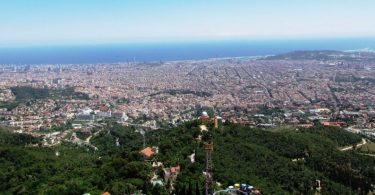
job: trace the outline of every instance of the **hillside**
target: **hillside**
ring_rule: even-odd
[[[337,148],[344,145],[352,145],[361,141],[360,136],[352,134],[340,129],[318,127],[296,131],[289,131],[271,132],[258,129],[252,129],[233,124],[229,124],[218,129],[211,131],[210,135],[203,136],[213,140],[214,146],[214,178],[225,187],[237,183],[248,183],[258,187],[266,194],[304,193],[304,194],[313,192],[314,183],[317,179],[321,180],[323,187],[322,192],[329,194],[345,194],[350,192],[350,185],[353,191],[359,188],[366,191],[370,189],[370,184],[374,183],[375,173],[374,169],[375,159],[359,155],[354,152],[341,152]],[[172,131],[165,131],[161,137],[165,138],[160,141],[160,149],[161,153],[159,159],[172,164],[179,158],[183,170],[188,170],[179,176],[177,187],[186,188],[190,182],[199,180],[204,166],[204,153],[202,144],[189,139],[197,134],[198,129],[195,124],[187,124]],[[193,166],[185,157],[192,152],[196,150],[197,161]],[[292,159],[304,159],[293,163]]]
[[[90,151],[83,147],[67,143],[61,145],[53,148],[33,147],[29,145],[36,141],[30,136],[19,134],[11,134],[5,129],[1,127],[0,134],[1,137],[0,142],[0,191],[4,194],[80,194],[88,192],[92,194],[100,194],[105,191],[109,191],[114,194],[132,193],[140,189],[147,189],[143,191],[152,195],[152,186],[148,183],[150,168],[150,164],[138,159],[138,147],[135,151],[135,155],[131,155],[125,150],[114,150],[113,152],[102,150],[99,152]],[[106,145],[105,140],[101,144]]]
[[[19,86],[15,87],[10,88],[15,98],[13,101],[5,102],[0,101],[0,108],[5,108],[9,110],[12,110],[21,104],[30,104],[30,102],[32,102],[36,100],[51,99],[73,99],[88,100],[89,96],[86,94],[80,92],[76,92],[73,87],[70,87],[62,89],[37,88],[26,86]]]
[[[208,126],[209,132],[203,133],[202,142],[195,139],[200,133],[198,121],[192,121],[172,129],[146,132],[146,146],[159,146],[159,152],[154,159],[163,163],[165,167],[180,165],[181,169],[174,184],[175,192],[179,194],[201,194],[204,189],[204,177],[202,173],[205,166],[205,155],[202,144],[211,140],[214,144],[213,161],[213,172],[215,181],[220,183],[221,187],[216,184],[215,189],[224,189],[228,186],[237,183],[248,183],[261,189],[264,194],[310,194],[315,192],[315,181],[320,179],[322,186],[322,194],[348,194],[352,192],[368,192],[375,181],[375,157],[358,154],[356,150],[343,152],[337,148],[344,146],[353,145],[361,141],[361,137],[337,128],[326,128],[319,126],[313,128],[296,130],[295,129],[270,131],[259,129],[253,129],[233,124],[224,124],[217,129]],[[150,180],[152,171],[151,163],[142,159],[138,152],[142,149],[142,136],[132,128],[122,127],[118,125],[109,125],[106,129],[93,138],[93,143],[100,149],[96,152],[82,147],[66,143],[53,148],[30,147],[29,144],[39,141],[31,137],[18,134],[12,134],[5,130],[1,129],[1,136],[7,139],[0,139],[0,190],[6,194],[82,194],[86,192],[96,195],[108,190],[112,194],[134,193],[137,189],[147,194],[167,194],[168,190],[159,186],[152,187]],[[187,157],[195,151],[195,163]],[[164,174],[157,172],[162,179]],[[120,145],[115,145],[117,138]]]

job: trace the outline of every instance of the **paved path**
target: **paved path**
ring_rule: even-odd
[[[369,154],[363,153],[359,153],[359,154],[368,156],[375,157],[375,154]]]
[[[366,144],[367,143],[366,139],[362,138],[362,141],[356,145],[357,148],[362,146]],[[342,151],[352,150],[353,148],[353,146],[346,146],[346,147],[339,149]]]

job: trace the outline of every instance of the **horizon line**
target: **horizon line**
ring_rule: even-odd
[[[250,42],[257,42],[261,43],[279,41],[313,41],[322,40],[320,41],[329,40],[336,41],[373,39],[375,41],[375,36],[349,36],[335,37],[326,36],[322,37],[273,37],[268,38],[262,37],[263,38],[246,37],[216,38],[210,38],[206,39],[202,38],[180,39],[147,39],[110,41],[81,41],[59,42],[53,42],[31,43],[8,43],[0,44],[0,49],[14,49],[29,48],[42,47],[40,48],[49,47],[55,47],[86,46],[95,46],[118,45],[147,45],[168,44],[172,44],[207,43],[230,42],[243,42],[241,41]]]

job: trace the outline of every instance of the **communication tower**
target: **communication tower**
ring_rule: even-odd
[[[206,175],[205,174],[206,180],[205,189],[206,191],[206,195],[211,195],[213,192],[213,175],[212,171],[213,167],[212,158],[213,147],[213,143],[207,143],[209,144],[204,144],[204,148],[206,152],[206,171],[205,169]]]

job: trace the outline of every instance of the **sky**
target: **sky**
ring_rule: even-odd
[[[315,38],[375,37],[374,13],[375,0],[59,0],[0,0],[0,46],[24,45],[100,43],[172,41],[247,39],[255,40],[266,39]]]

